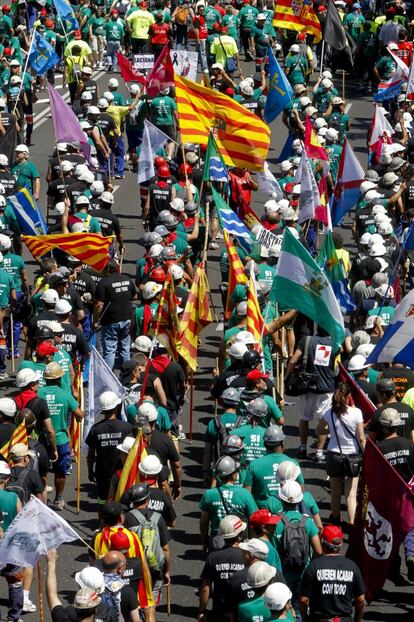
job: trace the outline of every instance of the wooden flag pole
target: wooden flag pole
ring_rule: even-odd
[[[190,444],[192,441],[193,421],[193,417],[194,395],[194,373],[191,369],[190,376],[190,402],[189,406],[190,410],[189,427],[189,436]]]
[[[171,612],[171,586],[172,585],[168,584],[166,586],[167,605],[167,615],[170,616]]]
[[[285,375],[284,360],[284,352],[285,348],[286,332],[285,327],[282,327],[282,355],[281,359],[280,378],[279,393],[282,399],[284,399],[284,379]]]
[[[78,423],[78,429],[77,452],[77,496],[76,509],[78,515],[80,512],[80,498],[81,476],[81,439],[83,435],[83,420]],[[81,410],[84,411],[84,394],[82,373],[79,367],[79,385],[80,399],[79,401]]]
[[[14,345],[15,347],[14,340],[14,321],[13,314],[11,311],[10,316],[10,328],[11,348],[11,359],[12,371],[14,374],[15,370],[15,360]]]
[[[42,575],[42,571],[40,558],[37,564],[38,585],[39,603],[39,620],[40,622],[44,622],[44,609],[43,596]]]

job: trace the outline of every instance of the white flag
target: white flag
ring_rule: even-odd
[[[263,193],[276,200],[281,200],[279,199],[285,198],[282,190],[277,180],[271,172],[269,166],[266,161],[264,164],[264,173],[257,173],[257,179],[259,190]]]
[[[139,154],[138,165],[138,183],[144,182],[154,177],[155,176],[154,161],[154,157],[151,145],[151,142],[148,129],[144,123],[143,137]]]
[[[33,496],[11,523],[0,545],[0,568],[10,563],[21,567],[35,566],[41,555],[46,555],[49,550],[59,547],[63,542],[70,542],[80,538],[74,530],[62,517]]]
[[[371,133],[369,141],[369,145],[371,149],[374,149],[376,144],[380,138],[383,138],[385,133],[389,138],[396,132],[386,118],[384,108],[375,104],[375,111],[373,121],[371,127]]]
[[[396,64],[398,69],[401,71],[397,72],[396,70],[395,74],[394,79],[401,76],[404,79],[408,78],[407,77],[409,72],[409,68],[403,60],[399,57],[388,47],[387,46],[387,51],[389,52]]]
[[[88,394],[87,407],[85,412],[84,425],[84,431],[83,438],[86,439],[91,427],[95,423],[96,419],[100,412],[99,396],[105,391],[110,390],[121,396],[127,391],[125,389],[96,349],[95,347],[91,347],[88,380]],[[126,419],[125,415],[122,413],[124,419]]]
[[[408,99],[409,95],[411,95],[414,91],[414,62],[412,62],[410,66],[409,73],[407,80],[407,85],[406,98]]]
[[[303,150],[298,168],[295,177],[295,183],[301,186],[299,202],[298,221],[300,223],[313,218],[315,214],[315,209],[320,205],[320,196],[318,188],[311,166],[310,162],[306,154],[305,150]]]
[[[171,140],[167,135],[146,119],[143,126],[147,128],[149,137],[152,150],[156,153],[159,149],[163,147],[167,142]]]

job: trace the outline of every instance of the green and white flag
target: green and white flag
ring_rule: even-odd
[[[337,300],[330,284],[324,273],[311,256],[290,231],[286,228],[284,235],[278,264],[270,295],[271,300],[301,312],[327,331],[333,340],[335,351],[342,344],[345,336],[343,317]]]

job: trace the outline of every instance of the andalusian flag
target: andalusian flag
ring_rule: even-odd
[[[346,276],[343,266],[337,255],[332,236],[332,232],[328,231],[325,235],[323,241],[320,251],[316,259],[316,262],[322,270],[323,269],[328,279],[331,284],[343,280]]]
[[[177,348],[178,352],[194,372],[197,367],[197,355],[198,339],[202,329],[212,322],[212,318],[208,300],[208,292],[209,288],[206,273],[201,263],[197,268],[187,300],[183,315],[179,324],[179,334]]]
[[[24,421],[15,428],[9,441],[4,444],[0,449],[0,454],[4,457],[6,461],[9,461],[12,447],[18,443],[22,443],[28,446],[28,439],[26,426]]]
[[[22,239],[35,259],[37,259],[57,248],[66,252],[67,254],[75,257],[94,268],[98,272],[103,271],[109,259],[109,248],[112,242],[112,237],[107,237],[97,234],[83,232],[79,233],[59,234],[31,236],[22,236]]]
[[[333,339],[335,352],[339,349],[345,337],[344,324],[342,313],[329,281],[322,270],[304,247],[294,236],[287,227],[284,233],[280,255],[271,293],[271,299],[284,305],[288,304],[290,308],[295,309],[308,317],[324,329]]]
[[[266,123],[228,96],[179,76],[175,75],[176,98],[177,102],[180,133],[182,142],[207,145],[211,130],[226,165],[262,171],[266,160],[270,144],[270,129]]]
[[[329,161],[328,155],[325,150],[322,146],[320,142],[316,132],[311,123],[308,116],[306,118],[305,135],[305,139],[304,143],[307,156],[312,159],[317,159]]]
[[[225,320],[229,320],[232,311],[230,298],[237,284],[246,285],[248,280],[245,274],[243,265],[226,229],[223,229],[223,235],[228,256],[229,267],[228,276],[228,283],[226,305],[224,315]]]
[[[277,0],[273,17],[273,27],[278,28],[306,33],[314,36],[314,43],[318,43],[322,38],[321,25],[314,11],[312,0]]]
[[[262,340],[267,331],[266,330],[265,322],[262,316],[257,296],[256,285],[253,268],[252,265],[249,281],[247,299],[247,330],[256,340],[259,345],[259,352],[262,352]]]
[[[140,477],[138,467],[140,463],[147,455],[146,449],[144,444],[141,427],[139,429],[135,441],[124,464],[119,481],[115,497],[118,502],[125,492],[131,488],[134,484],[139,483]]]

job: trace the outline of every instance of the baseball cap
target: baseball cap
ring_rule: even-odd
[[[380,378],[376,384],[376,387],[378,391],[389,392],[394,392],[396,388],[395,382],[390,378]]]
[[[249,521],[249,526],[256,525],[275,525],[281,521],[280,517],[273,514],[268,510],[263,508],[256,511],[250,516]]]
[[[261,379],[267,379],[269,376],[258,369],[254,369],[254,370],[249,371],[247,375],[246,376],[247,380],[251,380],[253,381]]]
[[[37,346],[36,350],[36,354],[37,354],[42,357],[43,357],[54,354],[54,353],[58,352],[58,349],[49,342],[45,341],[44,341]]]
[[[380,425],[389,428],[398,427],[404,424],[398,411],[396,409],[389,407],[391,408],[385,408],[380,414],[378,421]]]
[[[17,443],[12,448],[11,447],[10,454],[12,458],[21,458],[26,456],[29,455],[29,450],[28,446],[23,443]]]
[[[118,502],[114,501],[106,502],[102,507],[102,516],[103,520],[108,519],[115,519],[119,517],[127,508],[122,504]]]
[[[263,540],[257,538],[253,538],[239,544],[239,548],[250,553],[256,558],[260,560],[265,561],[269,551],[267,546]]]
[[[323,540],[331,544],[337,545],[342,544],[343,540],[343,533],[340,527],[333,525],[328,525],[323,528],[321,535]]]

